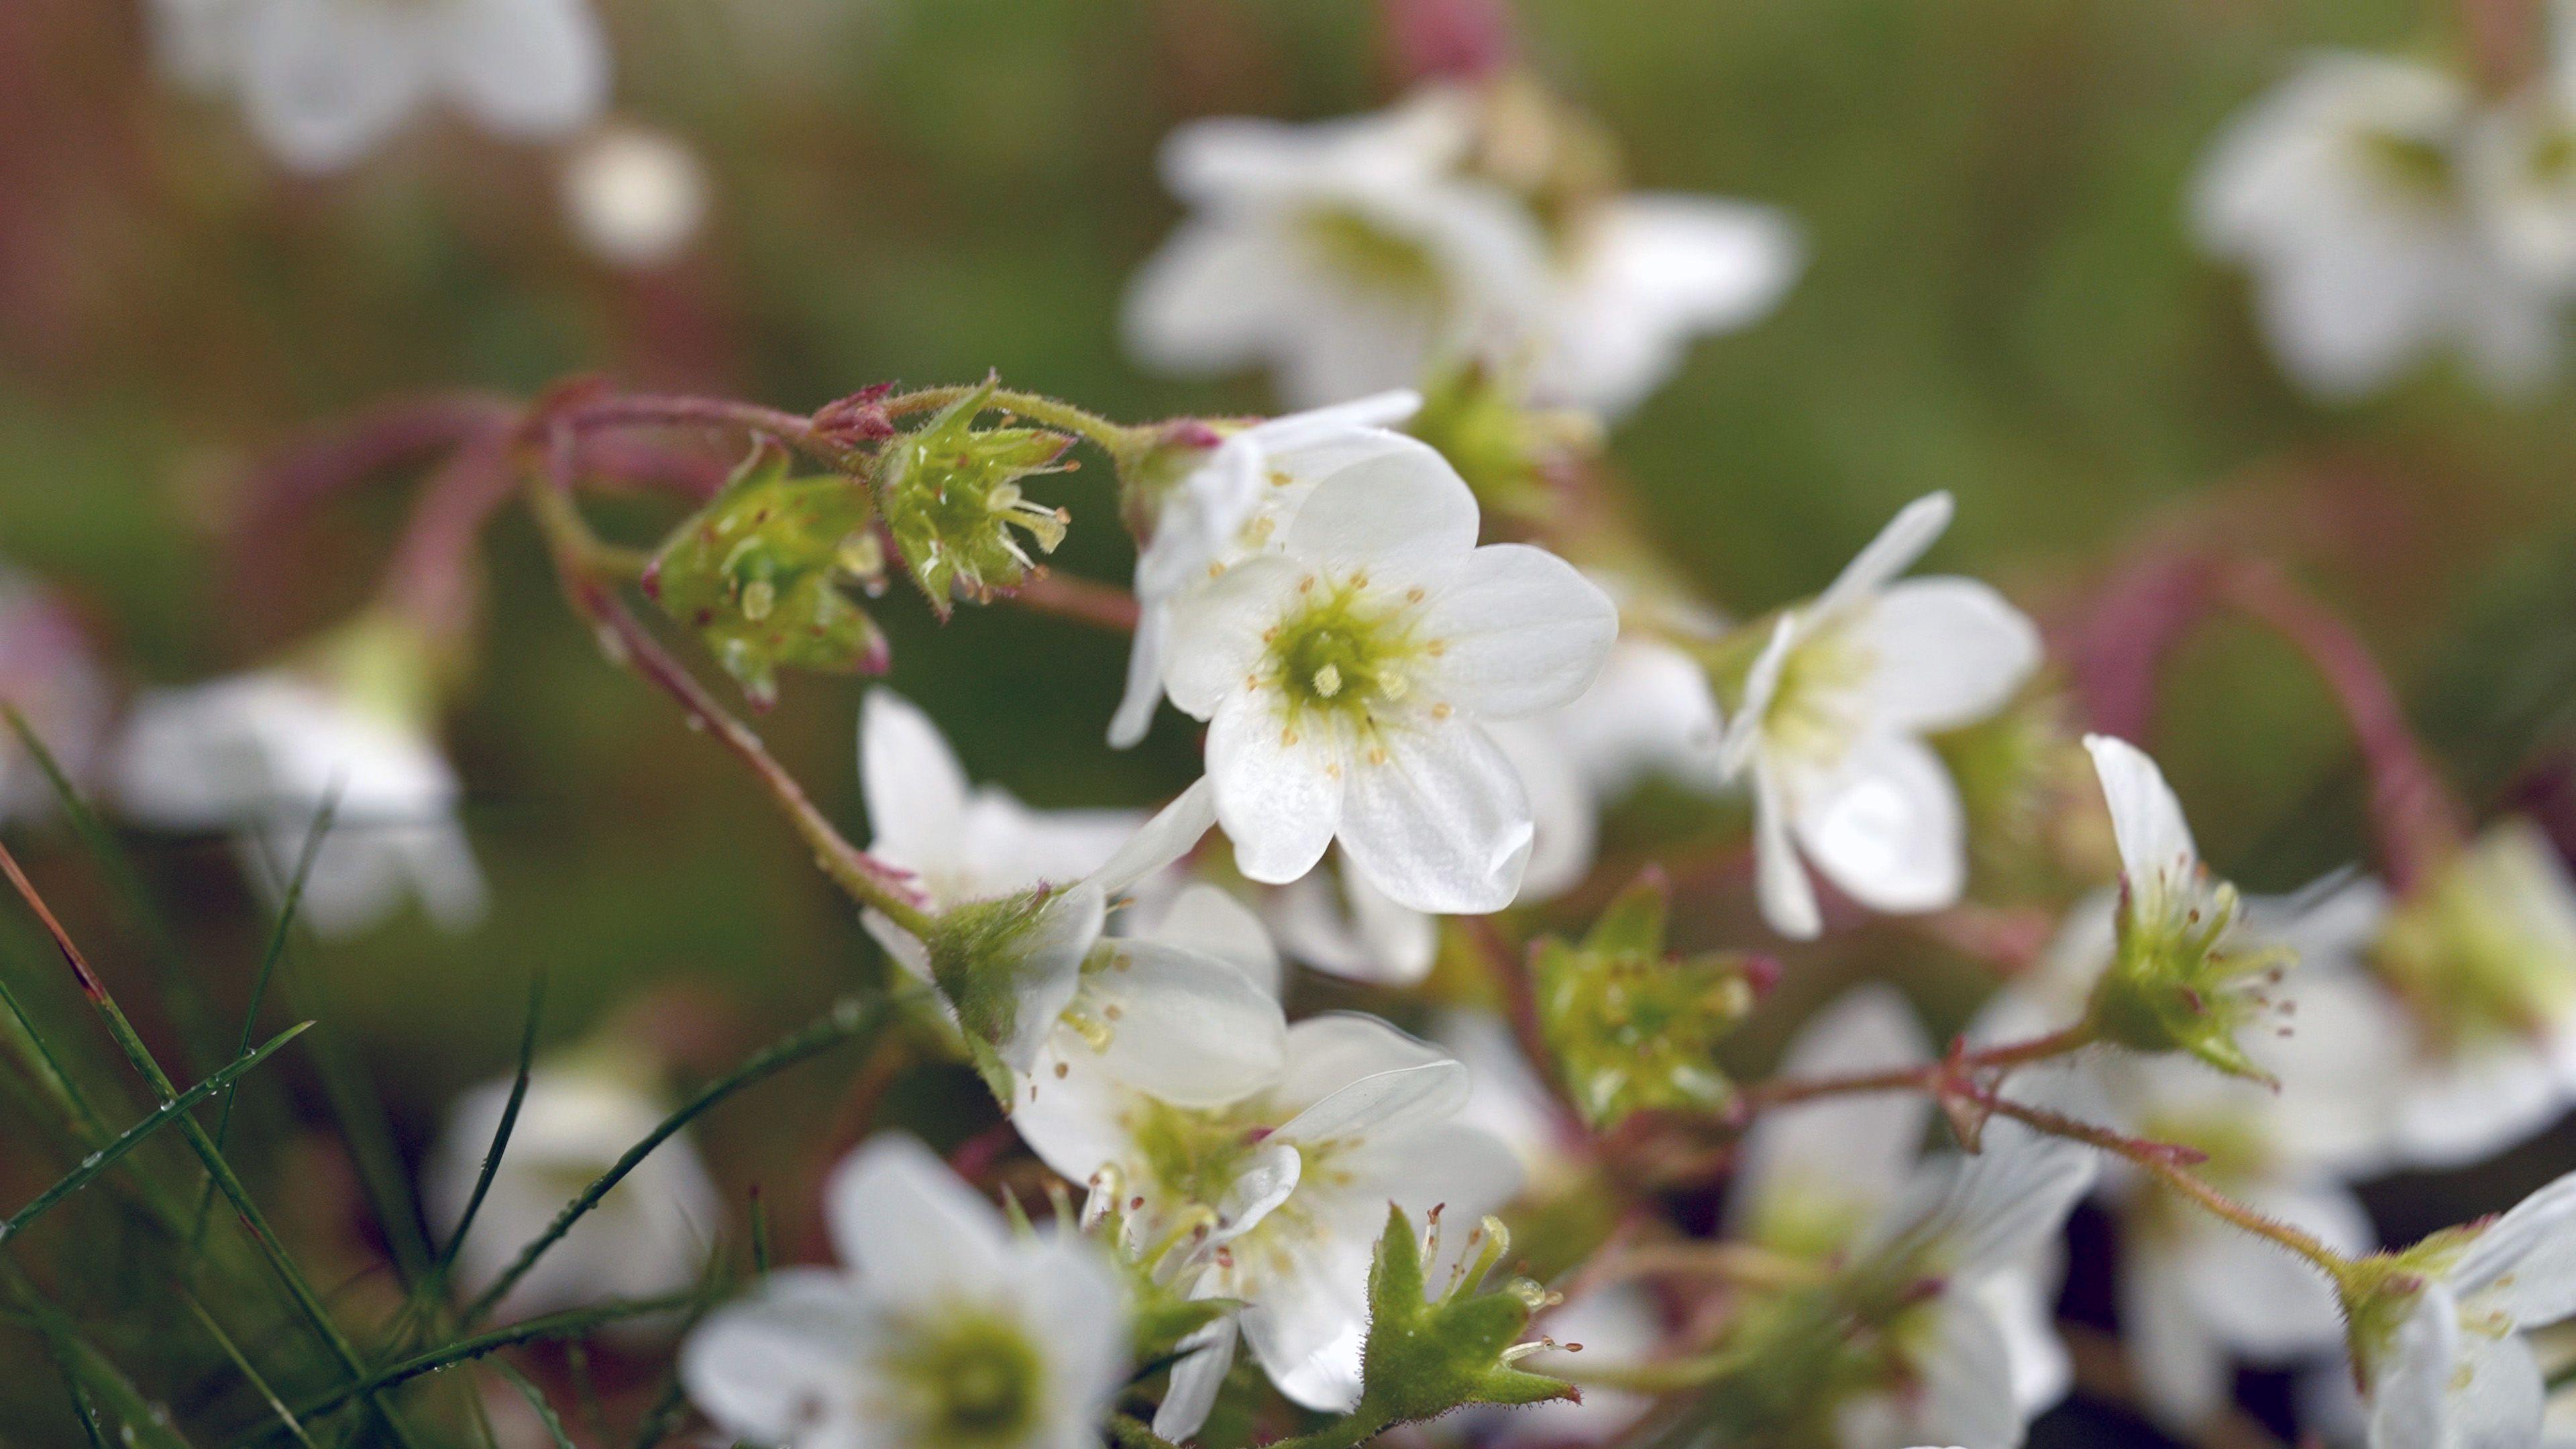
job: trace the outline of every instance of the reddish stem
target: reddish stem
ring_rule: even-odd
[[[2091,1044],[2094,1038],[2086,1026],[2079,1024],[2040,1037],[1906,1067],[1821,1077],[1776,1079],[1750,1085],[1740,1093],[1733,1110],[1741,1117],[1783,1105],[1829,1096],[1894,1091],[1937,1090],[1963,1073],[1999,1072],[2076,1051]]]
[[[1407,85],[1437,80],[1477,80],[1492,76],[1510,66],[1517,57],[1516,27],[1505,0],[1382,0],[1382,14],[1392,63],[1399,80]]]
[[[1138,623],[1139,605],[1126,590],[1087,579],[1050,571],[1036,571],[1017,589],[1003,596],[1022,607],[1067,618],[1110,632],[1132,633]]]

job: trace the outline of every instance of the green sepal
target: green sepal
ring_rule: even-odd
[[[2276,1080],[2253,1060],[2238,1039],[2261,1009],[2261,998],[2249,989],[2253,977],[2276,976],[2296,958],[2286,947],[2239,945],[2232,929],[2241,906],[2232,886],[2218,885],[2205,903],[2176,920],[2141,920],[2128,883],[2123,881],[2118,909],[2117,946],[2111,966],[2097,979],[2088,1002],[2086,1023],[2100,1038],[2142,1053],[2186,1052],[2225,1074],[2265,1083]]]
[[[1671,958],[1665,951],[1667,886],[1659,873],[1649,871],[1613,901],[1578,945],[1552,937],[1538,944],[1532,963],[1541,1033],[1570,1101],[1593,1127],[1608,1128],[1643,1110],[1717,1111],[1731,1100],[1734,1088],[1716,1064],[1717,1046],[1751,1008],[1762,968],[1755,958],[1733,953]]]
[[[1598,443],[1598,426],[1583,415],[1536,409],[1525,403],[1521,380],[1481,359],[1469,358],[1436,374],[1424,385],[1422,406],[1405,429],[1441,453],[1471,488],[1485,512],[1535,524],[1549,522],[1562,510],[1550,477],[1577,453]]]
[[[981,601],[1025,583],[1033,564],[1012,530],[1026,533],[1042,552],[1052,552],[1064,535],[1067,521],[1062,512],[1027,502],[1020,493],[1019,478],[1064,470],[1059,460],[1075,439],[1050,430],[1018,426],[976,428],[975,419],[990,408],[999,379],[992,377],[914,431],[886,444],[877,464],[876,481],[887,528],[910,574],[941,618],[948,617],[959,594]]]
[[[652,558],[641,579],[642,588],[669,616],[690,627],[754,705],[765,709],[777,699],[777,673],[782,667],[838,674],[881,673],[888,665],[887,643],[874,622],[844,591],[848,585],[873,583],[882,571],[867,488],[841,475],[792,476],[790,455],[772,444],[754,450],[716,497],[672,532]]]
[[[1511,1367],[1502,1355],[1524,1339],[1531,1311],[1529,1300],[1510,1288],[1480,1292],[1481,1285],[1468,1280],[1437,1300],[1427,1297],[1423,1260],[1414,1226],[1401,1208],[1392,1206],[1376,1250],[1369,1281],[1370,1327],[1363,1353],[1363,1393],[1353,1419],[1390,1425],[1432,1418],[1469,1404],[1519,1405],[1580,1397],[1578,1389],[1563,1381]]]

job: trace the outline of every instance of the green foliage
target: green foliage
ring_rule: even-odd
[[[1713,953],[1675,959],[1665,949],[1667,886],[1660,873],[1650,872],[1626,888],[1577,945],[1554,937],[1540,943],[1532,960],[1541,1030],[1569,1097],[1592,1126],[1610,1128],[1637,1111],[1658,1109],[1715,1110],[1728,1102],[1733,1088],[1716,1064],[1716,1048],[1754,1003],[1757,961],[1740,953]]]
[[[1066,533],[1067,514],[1026,500],[1018,479],[1061,470],[1058,461],[1074,440],[1066,434],[1024,426],[975,427],[976,417],[990,408],[999,380],[990,379],[940,412],[923,426],[887,444],[879,459],[875,480],[888,530],[912,578],[943,618],[960,595],[980,601],[1024,583],[1034,565],[1014,531],[1027,534],[1042,552],[1052,553]]]
[[[1470,358],[1442,371],[1425,385],[1423,406],[1405,429],[1440,452],[1469,484],[1486,513],[1529,522],[1546,521],[1555,510],[1549,474],[1577,448],[1598,443],[1598,426],[1582,414],[1549,412],[1527,405],[1519,379],[1481,359]]]
[[[887,644],[871,617],[847,595],[848,585],[873,583],[882,573],[868,490],[842,475],[792,476],[792,460],[784,450],[765,444],[748,457],[719,495],[670,534],[645,570],[642,586],[671,617],[689,626],[755,705],[766,709],[777,697],[776,672],[784,667],[838,674],[882,673],[888,662]]]
[[[1469,1404],[1519,1405],[1579,1397],[1565,1382],[1512,1367],[1509,1354],[1527,1332],[1535,1288],[1519,1282],[1488,1292],[1479,1280],[1500,1255],[1501,1244],[1493,1238],[1445,1294],[1429,1294],[1422,1249],[1413,1224],[1400,1208],[1392,1206],[1375,1255],[1369,1282],[1370,1330],[1363,1354],[1363,1395],[1353,1418],[1385,1425],[1425,1420]],[[1486,1232],[1498,1235],[1499,1224],[1489,1222]]]

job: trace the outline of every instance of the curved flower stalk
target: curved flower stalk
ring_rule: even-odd
[[[711,1315],[685,1342],[679,1368],[690,1397],[726,1435],[784,1449],[895,1449],[916,1445],[974,1445],[984,1449],[1088,1449],[1126,1373],[1128,1309],[1116,1274],[1094,1244],[1063,1228],[1015,1237],[994,1207],[976,1196],[913,1138],[889,1133],[863,1146],[836,1171],[827,1189],[830,1227],[844,1270],[801,1268],[775,1272],[748,1297]]]
[[[1116,1078],[1193,1104],[1229,1100],[1277,1070],[1284,1027],[1275,1000],[1275,960],[1267,986],[1256,978],[1269,945],[1247,915],[1183,899],[1155,933],[1107,938],[1107,911],[1193,848],[1215,819],[1204,782],[1140,825],[1121,812],[1036,812],[995,787],[973,788],[928,717],[889,691],[873,690],[863,710],[860,756],[869,814],[879,827],[870,853],[887,865],[912,872],[928,894],[929,932],[918,936],[879,911],[864,915],[868,930],[904,968],[933,984],[1005,1102],[1025,1101],[1044,1083],[1038,1067],[1046,1057],[1092,1059]]]
[[[75,785],[89,778],[108,724],[108,691],[89,646],[65,602],[32,577],[0,565],[0,693]],[[35,760],[29,758],[13,730],[0,735],[0,823],[40,813],[56,801],[56,791]]]
[[[569,1194],[600,1177],[662,1122],[669,1108],[646,1083],[650,1068],[613,1047],[594,1047],[532,1070],[506,1148],[454,1258],[456,1283],[471,1298],[490,1286],[554,1222]],[[691,1141],[677,1136],[661,1144],[591,1208],[495,1305],[495,1315],[505,1322],[620,1299],[647,1299],[680,1292],[701,1280],[724,1217],[716,1189]],[[464,1218],[516,1081],[507,1077],[471,1089],[452,1106],[444,1129],[423,1170],[423,1197],[430,1219],[451,1234]]]
[[[1755,805],[1757,881],[1765,919],[1785,936],[1809,939],[1822,931],[1822,915],[1800,856],[1861,904],[1886,912],[1924,912],[1957,903],[1966,881],[1965,829],[1957,787],[1922,736],[1974,722],[1999,710],[2036,668],[2041,641],[2029,621],[1986,584],[1962,578],[1897,579],[1945,530],[1954,508],[1943,492],[1909,504],[1816,600],[1780,613],[1743,680],[1723,744],[1727,767],[1751,777]]]
[[[2337,1253],[2364,1254],[2377,1244],[2369,1218],[2344,1183],[2374,1169],[2383,1158],[2390,1103],[2389,1062],[2398,1049],[2386,1012],[2362,983],[2309,969],[2304,963],[2283,994],[2281,1027],[2244,1034],[2244,1053],[2277,1087],[2220,1074],[2197,1059],[2097,1050],[2033,1072],[2042,1091],[2086,1099],[2118,1131],[2200,1153],[2199,1176],[2254,1211],[2307,1233]],[[2344,1331],[2331,1284],[2309,1265],[2185,1202],[2156,1177],[2115,1160],[2103,1172],[2098,1194],[2119,1219],[2122,1246],[2118,1287],[2123,1337],[2142,1403],[2168,1427],[2188,1432],[2226,1404],[2233,1388],[2233,1358],[2266,1367],[2294,1363],[2335,1348]],[[1981,1013],[1969,1035],[1975,1043],[2019,1041],[2082,1021],[2097,984],[2116,958],[2116,897],[2106,891],[2078,904],[2036,969],[2016,979]],[[2251,904],[2261,936],[2293,944],[2332,929],[2333,899]]]
[[[341,0],[153,0],[152,15],[163,60],[179,80],[203,90],[235,95],[259,139],[289,167],[321,173],[346,167],[388,139],[416,111],[432,101],[446,101],[494,133],[519,139],[566,135],[596,116],[606,101],[610,69],[605,40],[587,0],[429,0],[416,4],[351,4]]]
[[[112,761],[115,799],[133,819],[168,829],[233,831],[246,873],[272,896],[280,893],[326,800],[336,800],[331,831],[315,850],[298,917],[325,936],[345,936],[374,927],[415,897],[438,925],[466,930],[484,914],[486,888],[456,814],[461,786],[431,736],[432,665],[428,642],[399,619],[361,619],[285,664],[196,686],[147,692],[134,706]]]
[[[1345,1412],[1359,1403],[1361,1349],[1368,1325],[1368,1266],[1390,1202],[1417,1216],[1436,1208],[1464,1222],[1502,1205],[1518,1186],[1516,1164],[1503,1144],[1458,1120],[1469,1096],[1466,1068],[1374,1018],[1332,1012],[1289,1027],[1283,1067],[1256,1089],[1220,1106],[1190,1108],[1122,1083],[1074,1054],[1039,1071],[1039,1091],[1013,1113],[1022,1136],[1058,1173],[1089,1184],[1096,1205],[1121,1202],[1131,1248],[1195,1297],[1233,1300],[1243,1306],[1190,1341],[1155,1421],[1156,1433],[1185,1439],[1202,1423],[1233,1359],[1238,1331],[1280,1391],[1309,1408]]]
[[[2007,1120],[1987,1123],[1978,1155],[1917,1158],[1931,1105],[1919,1096],[1878,1096],[1805,1103],[1764,1116],[1748,1135],[1729,1217],[1749,1243],[1814,1270],[1781,1286],[1752,1291],[1715,1348],[1720,1371],[1709,1377],[1692,1417],[1709,1425],[1714,1443],[1787,1435],[1855,1448],[1919,1442],[1999,1449],[2019,1445],[2029,1419],[2061,1398],[2072,1381],[2067,1358],[2048,1325],[2046,1292],[2054,1233],[2094,1179],[2090,1151]],[[1797,1075],[1883,1070],[1928,1060],[1928,1047],[1903,1000],[1878,987],[1853,994],[1818,1016],[1791,1047],[1786,1070]]]
[[[1374,886],[1400,905],[1430,913],[1498,910],[1517,893],[1533,839],[1526,790],[1481,721],[1528,715],[1574,699],[1590,685],[1617,630],[1615,610],[1601,591],[1556,557],[1524,545],[1476,546],[1479,514],[1471,491],[1437,455],[1419,446],[1377,453],[1324,476],[1284,530],[1277,550],[1239,562],[1196,593],[1177,619],[1167,689],[1183,711],[1209,721],[1208,766],[1218,812],[1245,876],[1274,885],[1305,876],[1335,840]]]
[[[2576,280],[2576,186],[2558,149],[2576,92],[2567,68],[2492,110],[2461,79],[2421,63],[2349,52],[2315,54],[2234,122],[2215,144],[2195,183],[2192,214],[2203,247],[2252,271],[2264,333],[2291,379],[2320,398],[2349,399],[2376,391],[2439,351],[2456,350],[2490,391],[2519,396],[2543,383],[2557,365],[2559,312]]]
[[[1504,83],[1482,88],[1429,86],[1385,113],[1302,126],[1236,117],[1196,122],[1174,133],[1162,153],[1165,182],[1193,213],[1133,280],[1124,320],[1130,348],[1153,366],[1192,373],[1266,364],[1291,407],[1311,407],[1418,382],[1460,352],[1533,356],[1540,397],[1615,413],[1635,405],[1678,365],[1692,336],[1742,327],[1770,311],[1802,265],[1796,228],[1771,209],[1674,194],[1610,195],[1599,139],[1525,86]],[[1500,136],[1529,140],[1532,128],[1550,133],[1538,150],[1568,153],[1557,174],[1526,173]]]

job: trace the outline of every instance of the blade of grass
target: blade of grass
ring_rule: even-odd
[[[0,1244],[23,1231],[42,1214],[104,1172],[127,1153],[171,1122],[184,1118],[187,1111],[256,1066],[313,1025],[310,1021],[296,1024],[184,1092],[171,1098],[105,1147],[94,1152],[75,1169],[0,1224]]]
[[[91,1449],[107,1449],[107,1442],[88,1396],[73,1368],[69,1357],[56,1346],[49,1345],[50,1353],[56,1364],[76,1417],[83,1429]]]
[[[297,1407],[298,1416],[309,1423],[353,1400],[483,1357],[504,1348],[589,1334],[602,1326],[632,1318],[683,1311],[704,1302],[703,1292],[694,1291],[649,1299],[625,1300],[533,1318],[462,1339],[398,1361],[359,1380],[324,1393]],[[255,1437],[271,1438],[278,1432],[272,1428]]]
[[[845,998],[820,1019],[755,1053],[732,1071],[707,1085],[619,1158],[613,1165],[567,1204],[554,1220],[462,1314],[459,1326],[469,1329],[489,1312],[535,1263],[652,1151],[698,1116],[730,1095],[827,1048],[873,1031],[888,1015],[883,995]]]
[[[75,786],[56,758],[14,704],[0,704],[0,715],[46,779],[63,814],[140,927],[159,988],[182,1038],[182,1062],[192,1074],[202,1075],[216,1063],[221,1036],[212,1002],[198,977],[186,968],[186,957],[161,907],[111,830]]]
[[[0,1261],[0,1278],[20,1314],[45,1341],[64,1376],[86,1429],[100,1434],[96,1411],[101,1408],[116,1422],[118,1433],[102,1435],[106,1441],[130,1449],[190,1449],[187,1441],[160,1409],[108,1358],[84,1339],[72,1319],[46,1299],[33,1281],[17,1266]]]
[[[181,1284],[175,1285],[183,1300],[247,1381],[262,1398],[287,1430],[307,1449],[318,1449],[314,1441],[262,1375],[258,1372],[193,1291]]]
[[[541,968],[532,977],[513,1083],[475,1183],[457,1223],[426,1278],[427,1286],[433,1291],[443,1281],[484,1202],[505,1153],[529,1087],[547,979]]]
[[[213,1178],[296,1307],[347,1372],[362,1379],[367,1372],[364,1358],[331,1316],[236,1173],[204,1128],[183,1112],[175,1119],[184,1138]],[[0,844],[0,870],[47,930],[87,998],[124,1055],[161,1102],[175,1096],[172,1083],[117,1002],[47,906],[5,844]],[[381,1417],[395,1442],[409,1449],[416,1441],[390,1409],[370,1394],[369,1405]]]
[[[505,1359],[494,1358],[487,1364],[515,1388],[535,1412],[556,1449],[576,1449],[574,1442],[565,1430],[562,1420],[545,1397],[541,1389]]]

